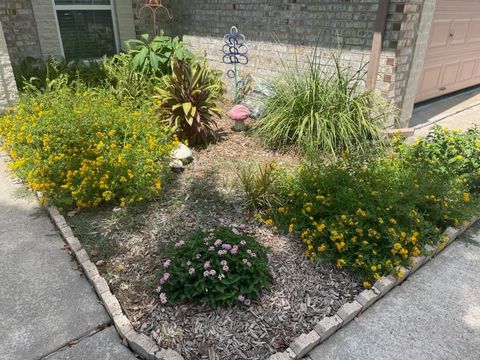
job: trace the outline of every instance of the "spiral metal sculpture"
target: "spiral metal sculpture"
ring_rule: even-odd
[[[248,48],[245,42],[245,36],[239,32],[235,26],[232,26],[229,33],[224,36],[224,40],[225,42],[222,49],[223,55],[222,62],[229,65],[233,65],[233,69],[229,69],[227,72],[228,77],[234,80],[234,99],[237,100],[239,87],[243,85],[243,81],[238,79],[237,65],[247,65],[249,60],[248,57]]]
[[[162,0],[145,0],[144,5],[138,10],[137,17],[141,18],[146,10],[147,9],[151,11],[152,19],[152,35],[155,36],[157,35],[157,11],[162,10],[166,11],[169,18],[169,19],[173,19],[173,16],[170,11],[166,6],[162,4]]]

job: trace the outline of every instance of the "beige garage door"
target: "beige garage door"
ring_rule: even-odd
[[[478,84],[480,84],[480,0],[438,0],[430,33],[429,43],[424,66],[416,98],[416,102],[422,101]]]

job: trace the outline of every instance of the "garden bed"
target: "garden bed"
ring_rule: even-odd
[[[70,213],[67,219],[116,295],[129,318],[138,330],[152,336],[161,346],[176,349],[187,359],[209,358],[214,359],[265,359],[272,353],[285,350],[295,337],[312,329],[323,317],[333,315],[341,305],[353,299],[362,288],[352,275],[329,264],[315,264],[305,259],[303,243],[292,237],[276,233],[269,227],[258,224],[244,208],[237,184],[237,169],[249,160],[264,163],[274,162],[294,167],[299,161],[295,154],[277,153],[262,148],[255,139],[232,131],[228,120],[222,119],[219,123],[220,140],[207,148],[194,151],[194,160],[182,174],[174,175],[161,197],[151,202],[124,208],[104,208]],[[268,249],[269,266],[273,279],[273,287],[249,307],[213,310],[205,306],[190,305],[161,305],[155,292],[161,273],[161,266],[166,258],[165,248],[186,237],[200,228],[208,231],[218,226],[226,226],[251,234]]]

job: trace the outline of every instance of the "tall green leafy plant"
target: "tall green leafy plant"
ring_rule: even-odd
[[[265,106],[266,110],[265,115],[258,122],[254,128],[255,132],[266,145],[278,148],[289,146],[294,146],[306,152],[316,152],[321,151],[333,154],[346,150],[363,149],[372,141],[378,142],[381,138],[381,131],[387,119],[391,114],[389,107],[372,92],[362,90],[363,70],[353,72],[349,69],[341,66],[339,54],[333,56],[331,66],[322,67],[315,53],[307,69],[303,71],[296,69],[285,69],[285,73],[271,84],[274,95],[266,100]]]
[[[156,36],[152,40],[148,34],[143,34],[137,39],[127,40],[128,51],[132,58],[132,66],[136,71],[148,76],[161,76],[170,73],[171,61],[174,57],[181,60],[193,59],[193,55],[185,48],[183,42],[178,39],[178,37],[173,38],[164,35]]]
[[[189,63],[178,59],[172,59],[172,74],[162,78],[161,86],[156,87],[157,94],[156,98],[159,102],[163,122],[174,128],[182,140],[188,140],[191,144],[206,143],[215,136],[216,120],[220,115],[220,109],[216,107],[216,103],[222,99],[222,89],[223,85],[220,79],[220,73],[209,68],[206,63],[194,62]]]
[[[142,73],[135,70],[132,65],[132,60],[130,55],[126,53],[121,53],[104,60],[104,66],[107,76],[107,83],[120,101],[131,104],[134,107],[139,107],[147,101],[152,93],[154,88],[156,78],[147,76]]]
[[[58,78],[63,75],[67,75],[70,83],[80,80],[90,87],[99,86],[103,84],[106,79],[107,75],[103,66],[103,62],[99,61],[86,61],[76,60],[77,61],[56,60],[53,56],[46,60],[30,57],[23,58],[20,63],[14,66],[14,73],[18,89],[22,90],[33,85],[39,89],[45,89],[50,81]]]

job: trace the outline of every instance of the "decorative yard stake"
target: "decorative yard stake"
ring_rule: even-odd
[[[245,43],[245,36],[239,32],[235,26],[231,26],[230,33],[224,36],[225,43],[222,48],[223,56],[223,63],[230,65],[233,65],[233,69],[227,70],[227,77],[234,79],[234,100],[237,101],[239,85],[240,87],[243,83],[243,80],[238,81],[237,65],[239,64],[244,65],[248,64],[248,49]]]
[[[157,34],[157,26],[156,22],[157,18],[157,10],[158,10],[162,9],[166,11],[169,18],[170,19],[174,18],[172,14],[171,14],[169,9],[162,4],[162,0],[144,0],[144,5],[139,9],[137,17],[141,19],[143,13],[145,9],[149,9],[151,11],[152,15],[152,36],[156,36]]]

